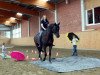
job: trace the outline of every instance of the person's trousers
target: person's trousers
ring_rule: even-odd
[[[38,37],[39,43],[40,46],[41,44],[41,39],[43,31],[42,29],[39,33],[39,39]]]
[[[77,52],[77,45],[73,45],[73,52],[72,56],[77,56],[78,55]]]
[[[6,52],[2,52],[2,59],[5,59],[6,57]]]

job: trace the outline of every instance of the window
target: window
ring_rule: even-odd
[[[100,7],[96,7],[98,8],[94,8],[95,18],[95,23],[100,23]]]
[[[93,22],[93,14],[92,10],[89,10],[88,13],[88,24],[92,24]]]
[[[10,31],[5,31],[5,37],[10,38]]]
[[[94,25],[99,23],[100,25],[100,7],[97,7],[90,10],[87,10],[86,13],[86,21],[87,25]]]
[[[13,38],[21,38],[21,25],[17,24],[18,25],[13,26],[13,32],[12,30],[13,36]]]

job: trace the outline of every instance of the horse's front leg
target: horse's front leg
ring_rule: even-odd
[[[47,60],[46,59],[47,54],[46,49],[46,47],[44,47],[44,57],[43,61]]]
[[[40,50],[39,53],[39,58],[42,62],[41,52]]]
[[[51,52],[52,46],[49,46],[49,61],[51,64]]]
[[[36,46],[38,50],[39,58],[42,62],[41,52],[42,46],[40,49],[40,46],[39,48],[37,44]]]

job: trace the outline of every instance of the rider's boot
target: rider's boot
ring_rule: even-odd
[[[39,35],[39,40],[38,38],[39,42],[38,48],[39,47],[41,47],[41,37],[42,31]]]

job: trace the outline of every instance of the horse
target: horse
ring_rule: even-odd
[[[38,50],[38,53],[39,53],[39,58],[40,58],[40,60],[45,61],[46,60],[46,56],[47,56],[46,48],[49,47],[49,62],[51,62],[51,50],[52,50],[53,42],[54,42],[53,33],[58,38],[60,37],[59,30],[60,30],[60,27],[59,27],[60,23],[58,23],[56,24],[56,23],[53,23],[49,25],[45,31],[43,31],[42,35],[41,35],[41,46],[39,47],[39,38],[40,36],[39,36],[39,33],[36,34],[34,38],[34,42],[36,47],[37,47]],[[42,60],[42,57],[41,57],[41,52],[43,51],[44,52],[44,57],[43,60]],[[43,49],[43,50],[42,50]]]

